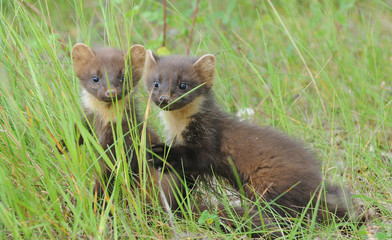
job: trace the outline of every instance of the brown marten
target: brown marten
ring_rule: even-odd
[[[80,79],[82,102],[87,119],[93,128],[89,131],[95,133],[100,144],[107,153],[110,160],[115,164],[117,157],[114,147],[116,139],[124,137],[124,151],[127,155],[127,160],[130,164],[131,168],[130,172],[135,176],[139,169],[138,160],[134,152],[132,135],[141,136],[142,126],[140,118],[135,110],[134,103],[131,92],[140,79],[143,71],[146,51],[144,47],[140,45],[133,45],[127,54],[121,50],[110,48],[104,48],[91,50],[87,45],[79,43],[73,46],[72,53],[73,65],[76,76]],[[174,189],[180,189],[180,181],[174,174],[164,173],[161,184],[166,198],[173,209],[177,208],[177,204],[174,197]],[[102,163],[102,169],[105,181],[101,183],[97,177],[95,188],[95,192],[99,197],[103,197],[106,185],[110,194],[113,181],[112,173],[110,169],[106,164]],[[152,145],[160,142],[156,134],[147,127],[146,132],[147,137],[146,142],[148,148]],[[148,170],[151,175],[149,187],[157,186],[160,176],[160,172],[150,167]],[[121,124],[122,134],[117,134],[117,124]],[[122,119],[117,119],[116,112],[121,112]],[[134,129],[136,129],[137,134],[130,134]],[[83,143],[83,139],[79,138],[79,144]],[[157,187],[155,192],[159,192]],[[152,194],[152,190],[147,194]]]
[[[321,171],[314,155],[298,142],[278,131],[267,127],[260,127],[234,118],[224,112],[216,105],[211,89],[214,81],[215,65],[215,58],[211,53],[198,58],[179,56],[171,56],[163,57],[157,56],[148,50],[146,55],[145,72],[145,85],[148,91],[152,91],[152,101],[158,106],[164,110],[160,112],[165,122],[168,134],[167,144],[170,148],[163,144],[153,145],[153,151],[161,157],[154,157],[152,161],[155,167],[161,167],[164,163],[161,159],[166,159],[167,164],[180,172],[184,171],[186,175],[214,174],[222,176],[229,180],[233,186],[243,189],[248,198],[255,200],[259,197],[270,203],[274,210],[284,215],[288,214],[293,216],[302,211],[312,200],[312,207],[316,207],[316,202],[322,181]],[[322,195],[320,213],[324,213],[326,209],[340,217],[346,217],[348,208],[342,192],[340,188],[328,187]],[[236,179],[241,180],[239,185]]]

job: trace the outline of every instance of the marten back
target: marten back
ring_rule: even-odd
[[[302,144],[275,130],[267,127],[259,127],[246,122],[242,122],[232,119],[225,119],[222,125],[222,140],[221,151],[224,156],[223,158],[231,157],[240,175],[241,180],[247,195],[252,199],[256,199],[255,194],[260,194],[261,197],[268,201],[276,200],[277,204],[288,207],[297,211],[301,211],[310,200],[320,186],[322,180],[321,176],[320,167],[315,158]]]

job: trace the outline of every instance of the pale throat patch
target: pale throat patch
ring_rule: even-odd
[[[198,96],[200,97],[195,98],[191,103],[180,109],[172,111],[167,111],[161,110],[160,115],[165,121],[165,125],[168,136],[167,137],[167,143],[171,143],[172,140],[174,140],[173,145],[184,144],[183,132],[189,124],[191,120],[191,116],[199,112],[204,100],[205,100],[203,96]]]
[[[121,112],[128,107],[129,103],[129,99],[127,97],[123,98],[115,103],[115,104],[98,100],[95,96],[91,95],[88,91],[82,88],[81,96],[81,100],[85,110],[89,113],[95,115],[102,123],[106,125],[110,122],[116,122],[117,120],[116,114]],[[116,109],[118,108],[115,106],[117,106],[121,109]]]

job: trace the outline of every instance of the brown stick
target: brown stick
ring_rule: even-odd
[[[163,22],[164,22],[163,27],[163,40],[162,47],[165,47],[166,41],[166,31],[167,27],[166,16],[166,0],[163,0],[163,19],[164,17]]]
[[[187,55],[189,55],[190,47],[191,45],[194,32],[194,30],[196,18],[198,11],[199,0],[196,0],[196,3],[195,8],[193,14],[192,26],[189,38],[189,43],[187,47],[186,54]]]

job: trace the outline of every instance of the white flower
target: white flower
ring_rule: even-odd
[[[243,109],[239,109],[239,110],[236,115],[238,117],[242,119],[246,119],[253,115],[254,115],[255,111],[253,109],[249,108],[245,108]]]

